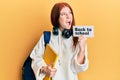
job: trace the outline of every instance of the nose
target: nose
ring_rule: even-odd
[[[70,19],[68,18],[70,18],[70,14],[68,13],[66,13],[66,18]]]

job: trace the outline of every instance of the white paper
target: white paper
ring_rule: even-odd
[[[82,35],[86,35],[84,36],[92,38],[94,37],[94,26],[73,26],[73,35],[74,37],[78,37]]]

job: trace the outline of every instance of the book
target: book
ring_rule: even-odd
[[[44,58],[44,60],[48,66],[49,65],[52,63],[53,63],[53,68],[55,68],[55,65],[58,59],[58,56],[56,52],[51,48],[49,44],[47,44],[46,47],[43,58]],[[45,76],[44,80],[51,80],[51,78],[47,76]]]

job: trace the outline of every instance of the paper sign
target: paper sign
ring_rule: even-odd
[[[73,26],[73,35],[74,37],[78,37],[82,35],[86,35],[84,36],[89,37],[91,38],[94,37],[94,26]]]

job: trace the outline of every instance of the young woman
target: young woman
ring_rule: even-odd
[[[53,32],[52,30],[51,35],[50,41],[49,43],[52,48],[56,51],[59,57],[59,58],[55,67],[56,68],[52,68],[53,64],[47,65],[46,64],[44,61],[43,57],[45,48],[44,43],[45,45],[44,38],[44,33],[41,37],[39,41],[33,50],[30,56],[32,59],[32,68],[35,74],[36,78],[36,80],[43,80],[43,79],[45,76],[46,75],[52,78],[52,80],[78,80],[77,73],[84,71],[88,68],[87,48],[87,44],[86,42],[87,38],[83,36],[77,37],[73,37],[72,33],[72,29],[75,24],[74,17],[74,15],[72,9],[69,4],[65,3],[66,2],[62,2],[60,3],[56,3],[53,7],[51,13],[51,22],[53,26]]]

